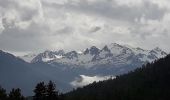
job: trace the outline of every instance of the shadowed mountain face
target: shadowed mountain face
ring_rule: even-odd
[[[134,71],[127,74],[118,76],[114,79],[106,80],[108,81],[103,81],[96,83],[91,84],[82,88],[79,88],[73,91],[66,94],[65,96],[66,96],[65,100],[164,100],[169,99],[170,87],[170,79],[169,81],[170,73],[170,55],[169,55],[166,57],[161,59],[154,62],[155,63],[148,64],[144,66],[141,68],[139,68]]]
[[[31,62],[31,63],[26,62],[23,60],[8,53],[1,51],[0,52],[0,85],[8,90],[12,88],[16,88],[18,87],[22,89],[24,94],[29,96],[32,92],[32,90],[38,82],[42,81],[46,82],[50,80],[54,81],[57,85],[58,89],[60,89],[60,91],[65,92],[71,90],[73,87],[71,83],[77,81],[75,82],[80,82],[80,83],[76,83],[81,85],[81,82],[76,80],[76,78],[82,76],[87,76],[83,78],[98,78],[98,77],[103,80],[106,80],[103,78],[109,78],[106,76],[112,76],[119,75],[125,73],[126,73],[141,66],[141,65],[152,61],[165,56],[166,54],[165,52],[158,48],[151,50],[145,50],[138,48],[132,48],[124,46],[122,46],[118,44],[112,44],[110,45],[105,47],[101,49],[99,49],[95,46],[91,47],[80,53],[80,52],[73,51],[65,53],[63,50],[52,52],[54,51],[46,51],[37,55],[30,55],[24,56],[25,59],[34,57]],[[87,79],[85,79],[81,81],[83,82]],[[95,79],[90,79],[93,80],[97,80]]]
[[[46,81],[52,80],[56,83],[58,88],[62,91],[67,91],[72,87],[65,83],[70,83],[68,82],[72,80],[68,80],[74,78],[74,73],[67,72],[63,72],[63,71],[57,68],[51,67],[49,67],[49,65],[43,63],[31,64],[28,63],[8,53],[1,51],[0,52],[0,85],[8,90],[8,91],[12,89],[10,88],[21,88],[24,95],[30,95],[32,94],[32,90],[38,82],[43,81],[48,82]]]

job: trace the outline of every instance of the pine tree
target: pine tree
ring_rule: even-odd
[[[58,100],[58,91],[56,91],[56,87],[54,83],[51,81],[50,80],[47,86],[47,96],[48,100]]]
[[[6,100],[7,98],[6,90],[0,87],[0,100]]]
[[[13,88],[9,94],[9,100],[24,100],[24,96],[21,94],[21,90],[19,88],[15,89]]]
[[[35,95],[34,96],[34,100],[45,100],[46,98],[46,87],[44,83],[45,82],[41,82],[37,84],[34,91]]]

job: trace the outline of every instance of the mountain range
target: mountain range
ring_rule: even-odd
[[[166,56],[168,54],[159,48],[156,48],[152,50],[146,50],[139,48],[134,48],[129,46],[125,46],[114,43],[109,45],[105,46],[101,49],[94,46],[88,48],[81,52],[74,51],[68,52],[63,51],[65,50],[53,51],[49,51],[49,50],[39,54],[29,54],[21,57],[17,57],[9,53],[5,52],[1,50],[0,53],[0,85],[8,90],[12,89],[17,87],[23,90],[24,95],[31,95],[33,87],[40,81],[44,81],[46,82],[50,80],[54,81],[57,85],[61,92],[66,92],[70,90],[75,87],[71,83],[76,82],[82,87],[83,82],[87,82],[87,77],[92,82],[93,77],[96,82],[99,79],[106,80],[103,78],[108,78],[108,76],[114,76],[126,73],[135,69],[142,66],[142,65],[153,61]]]
[[[108,71],[104,72],[106,70],[112,70],[109,74],[118,73],[116,74],[128,72],[130,70],[134,69],[138,66],[140,66],[147,63],[166,56],[168,54],[165,52],[158,47],[151,50],[145,50],[138,47],[139,48],[133,48],[135,47],[121,45],[116,43],[113,43],[109,45],[105,45],[102,49],[96,48],[98,47],[93,46],[84,50],[84,51],[79,52],[75,51],[65,52],[64,50],[52,51],[46,51],[37,55],[34,55],[36,54],[26,57],[20,57],[22,58],[26,61],[28,61],[27,59],[31,57],[33,58],[29,60],[31,64],[32,63],[45,63],[55,67],[61,66],[65,66],[63,67],[59,67],[62,69],[70,69],[68,70],[77,69],[92,70],[96,70],[95,72],[99,71],[100,72],[96,74],[103,74],[107,73],[108,75]],[[94,72],[90,73],[93,74],[93,73]]]

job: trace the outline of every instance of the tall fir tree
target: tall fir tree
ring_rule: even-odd
[[[6,90],[1,87],[0,88],[0,100],[6,100],[7,98]]]
[[[15,89],[13,88],[9,94],[9,95],[8,99],[11,100],[24,100],[24,96],[21,94],[21,90],[19,88]]]
[[[46,93],[47,91],[47,96],[48,100],[58,100],[58,91],[56,91],[56,85],[51,81],[50,80],[47,86],[47,90]]]
[[[44,82],[41,82],[37,84],[34,90],[35,95],[34,95],[33,99],[36,100],[46,100],[46,87]]]

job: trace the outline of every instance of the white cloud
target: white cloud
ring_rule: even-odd
[[[157,4],[159,7],[164,8],[170,8],[169,4],[170,2],[169,0],[150,0],[150,2]]]
[[[4,29],[4,27],[2,23],[2,19],[0,19],[0,35]],[[1,18],[1,17],[0,16],[0,18]]]
[[[114,0],[116,1],[118,5],[127,5],[131,7],[134,6],[140,6],[143,2],[143,0]]]
[[[70,83],[72,86],[76,87],[80,87],[90,84],[94,82],[97,82],[106,80],[110,79],[114,79],[116,77],[110,76],[92,76],[80,75],[80,77],[75,79],[75,80]]]
[[[170,11],[169,4],[168,6],[169,0],[104,0],[4,0],[0,0],[0,45],[1,49],[14,52],[20,52],[41,51],[47,49],[68,49],[66,50],[74,49],[78,50],[83,49],[92,45],[102,46],[102,45],[111,43],[112,42],[116,42],[125,44],[129,44],[134,46],[138,46],[149,49],[155,46],[159,46],[164,49],[168,51],[170,50],[169,46],[170,40],[169,32],[170,33],[169,25],[170,16],[169,18]]]

